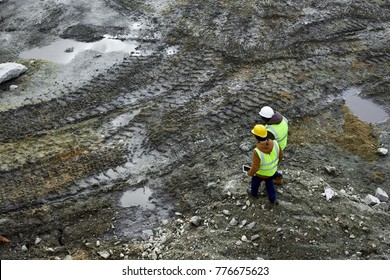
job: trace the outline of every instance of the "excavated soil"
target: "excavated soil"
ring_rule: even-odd
[[[361,89],[360,96],[388,112],[390,105],[390,6],[388,1],[281,1],[143,0],[53,1],[2,0],[0,4],[0,63],[11,61],[25,64],[29,69],[24,75],[0,85],[0,234],[12,242],[0,245],[0,259],[381,259],[390,259],[390,216],[388,202],[373,207],[365,204],[363,198],[381,188],[389,193],[390,160],[388,156],[378,155],[377,148],[390,146],[388,117],[376,123],[368,123],[356,116],[345,104],[343,92],[354,87]],[[276,187],[280,205],[272,207],[264,195],[256,200],[245,195],[251,179],[241,172],[241,164],[249,162],[255,142],[249,131],[260,121],[258,113],[263,105],[270,105],[289,119],[289,140],[280,169],[284,176],[284,184]],[[29,57],[29,50],[36,49],[45,55],[45,47],[62,40],[87,43],[95,42],[108,38],[136,47],[130,51],[109,51],[93,48],[78,52],[69,63],[57,63],[41,57]],[[337,194],[328,202],[323,195],[325,188],[332,188]],[[59,47],[57,57],[75,50]],[[10,90],[10,85],[18,85],[17,90]]]

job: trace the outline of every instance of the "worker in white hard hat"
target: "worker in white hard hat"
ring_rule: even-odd
[[[288,121],[282,114],[278,112],[273,110],[270,106],[265,106],[261,108],[259,113],[263,121],[271,139],[275,139],[279,144],[283,151],[287,145],[288,131]],[[276,172],[275,177],[275,184],[283,184],[283,178],[282,173]]]
[[[269,200],[272,205],[277,205],[278,201],[276,197],[276,192],[274,186],[274,176],[277,170],[278,164],[283,157],[283,152],[276,140],[269,139],[267,136],[268,134],[265,126],[258,124],[254,126],[251,132],[255,137],[257,141],[256,149],[254,149],[251,167],[247,174],[248,176],[252,176],[251,188],[247,189],[248,196],[258,197],[259,188],[262,181],[265,181],[265,185]]]

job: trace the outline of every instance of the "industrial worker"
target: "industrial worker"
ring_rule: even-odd
[[[269,106],[265,106],[261,108],[259,113],[263,121],[271,139],[275,139],[279,144],[283,152],[287,145],[288,131],[288,121],[283,115],[276,111],[276,112]],[[283,177],[281,173],[277,172],[274,179],[276,184],[283,184]]]
[[[248,176],[252,176],[251,184],[251,188],[247,189],[247,193],[251,196],[258,197],[259,188],[262,181],[265,181],[265,185],[269,200],[271,204],[277,205],[278,203],[274,186],[274,176],[277,170],[278,164],[283,158],[283,151],[277,141],[267,137],[267,131],[265,126],[258,124],[254,126],[251,132],[255,136],[257,143],[253,153],[251,168],[247,173]]]

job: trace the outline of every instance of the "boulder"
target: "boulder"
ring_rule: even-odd
[[[25,66],[21,64],[8,62],[9,63],[1,63],[0,66],[0,84],[11,79],[15,78],[19,76],[28,70],[29,69]]]
[[[387,193],[382,189],[378,187],[376,190],[375,197],[377,197],[378,198],[380,202],[387,202],[389,199],[389,197]]]
[[[368,205],[371,206],[379,204],[380,202],[378,198],[369,194],[370,195],[368,195],[364,198],[364,202]]]

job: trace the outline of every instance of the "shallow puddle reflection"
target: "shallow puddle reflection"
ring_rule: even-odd
[[[135,207],[139,206],[145,209],[153,210],[157,207],[152,203],[151,198],[151,196],[153,193],[151,189],[147,187],[143,187],[135,190],[126,191],[121,198],[120,203],[121,201],[121,206],[126,208],[129,207]]]
[[[360,119],[369,123],[379,123],[384,121],[389,117],[385,110],[368,99],[364,99],[359,96],[361,89],[356,87],[351,87],[344,91],[342,95],[345,100],[345,104],[349,107],[353,114],[354,114]]]

